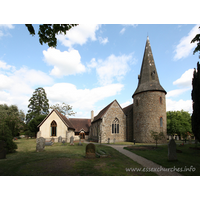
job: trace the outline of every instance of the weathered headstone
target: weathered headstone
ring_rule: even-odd
[[[6,142],[2,140],[0,140],[0,159],[5,159],[6,157],[6,151],[5,146],[6,148]]]
[[[171,161],[177,160],[176,149],[176,144],[174,139],[172,139],[169,141],[168,148],[168,160]]]
[[[70,138],[70,145],[74,145],[74,137],[72,135]]]
[[[78,145],[81,146],[82,146],[81,139],[81,137],[80,137]]]
[[[64,139],[62,142],[62,145],[66,145],[66,141]]]
[[[45,146],[52,146],[53,144],[53,142],[51,141],[47,142],[45,142]]]
[[[110,144],[110,138],[108,138],[108,144]]]
[[[62,137],[60,135],[58,138],[58,143],[61,143],[62,141]]]
[[[179,140],[179,136],[177,136],[177,140]]]
[[[96,156],[95,145],[93,143],[89,143],[86,147],[86,158],[95,158]]]
[[[116,139],[114,137],[113,143],[115,144]]]
[[[45,139],[42,137],[38,138],[36,140],[36,151],[39,152],[43,151],[45,147]]]

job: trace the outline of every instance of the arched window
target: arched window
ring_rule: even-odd
[[[112,124],[112,134],[120,133],[119,132],[119,121],[116,117]]]
[[[56,136],[57,134],[57,123],[53,120],[51,124],[51,136]]]
[[[160,117],[160,127],[163,127],[163,119],[164,118]]]

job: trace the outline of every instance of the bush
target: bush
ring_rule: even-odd
[[[0,140],[2,140],[6,142],[6,147],[5,147],[8,153],[9,152],[14,152],[17,147],[16,143],[13,142],[13,138],[11,130],[9,129],[7,125],[3,125],[5,126],[1,126],[0,129]]]

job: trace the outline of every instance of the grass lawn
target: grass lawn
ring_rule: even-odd
[[[78,142],[73,146],[67,145],[63,147],[62,143],[54,143],[53,146],[46,146],[44,152],[36,152],[36,139],[20,139],[15,141],[18,147],[17,151],[15,153],[7,154],[5,159],[0,159],[0,175],[3,176],[130,176],[135,175],[139,176],[150,175],[157,175],[149,172],[127,172],[125,168],[142,168],[142,166],[132,160],[114,149],[110,147],[101,145],[95,145],[97,150],[102,150],[111,156],[106,158],[101,158],[85,159],[85,148],[87,144],[83,144],[83,146],[78,146]]]
[[[180,143],[183,143],[179,141],[177,143],[177,150],[181,150],[183,152],[181,153],[177,153],[177,161],[168,161],[168,146],[166,145],[158,145],[158,148],[149,150],[147,149],[141,150],[132,150],[128,149],[129,150],[134,153],[150,160],[166,168],[182,168],[182,171],[186,171],[184,172],[178,172],[184,175],[193,176],[199,176],[200,174],[200,150],[192,149],[189,148],[191,147],[195,147],[195,144],[185,144],[184,146],[180,146]],[[192,168],[194,169],[195,168],[196,170],[192,172]],[[126,146],[125,148],[126,150],[128,148]],[[190,171],[189,170],[190,166],[191,167]]]

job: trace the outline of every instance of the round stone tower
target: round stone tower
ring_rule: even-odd
[[[151,131],[159,132],[163,132],[166,137],[161,140],[157,142],[166,142],[167,129],[166,108],[166,100],[165,98],[166,92],[160,84],[157,72],[155,65],[151,48],[148,36],[147,39],[144,53],[143,60],[141,68],[140,75],[138,75],[139,83],[138,81],[138,86],[136,90],[132,96],[133,100],[133,138],[137,142],[147,143],[151,142],[155,142],[151,136]]]

